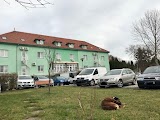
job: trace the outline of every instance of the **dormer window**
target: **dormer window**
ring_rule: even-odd
[[[63,45],[61,44],[63,43],[56,41],[53,42],[54,45],[59,47]]]
[[[8,38],[4,36],[3,37],[2,35],[2,39],[5,40]]]
[[[74,44],[72,43],[67,43],[66,45],[70,48],[74,48]]]
[[[38,44],[43,45],[45,40],[39,39],[38,39],[33,40],[37,43],[35,44]]]
[[[43,45],[45,43],[43,42],[45,41],[41,40],[40,39],[39,44]]]
[[[21,41],[25,41],[25,39],[21,38]]]
[[[79,46],[83,49],[87,49],[87,45],[81,45]]]

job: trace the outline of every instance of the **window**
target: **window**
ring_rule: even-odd
[[[74,48],[74,44],[70,43],[68,43],[68,47],[73,48]]]
[[[8,65],[0,65],[0,73],[7,73],[8,71]]]
[[[70,54],[70,59],[73,60],[74,60],[74,55],[72,54]]]
[[[80,47],[83,49],[87,49],[87,45],[81,45]]]
[[[0,57],[8,57],[8,50],[6,50],[0,49]]]
[[[5,40],[8,38],[4,36],[3,37],[2,35],[2,39]]]
[[[133,74],[132,70],[128,69],[127,70],[128,75],[129,74]]]
[[[35,39],[34,41],[38,44],[43,45],[44,44],[44,40],[42,39]]]
[[[22,38],[19,40],[24,41],[26,40]]]
[[[101,60],[104,61],[105,61],[105,57],[103,56],[101,56]]]
[[[95,60],[99,59],[98,58],[97,54],[96,56],[93,56],[94,61]]]
[[[61,42],[54,41],[53,44],[56,46],[60,47],[61,46]]]
[[[98,70],[97,69],[95,70],[93,75],[94,75],[98,74]]]
[[[44,72],[44,67],[45,66],[42,65],[38,66],[38,72]]]
[[[88,60],[88,59],[87,55],[83,55],[84,60]]]
[[[57,60],[61,60],[61,56],[60,53],[56,53],[56,58]]]
[[[41,40],[40,39],[39,44],[43,45],[45,43],[43,42],[45,41]]]
[[[122,74],[124,75],[128,74],[126,70],[123,70]]]
[[[22,51],[21,54],[21,60],[28,60],[27,52],[26,51]]]
[[[74,64],[68,64],[64,63],[60,64],[59,63],[57,64],[55,63],[53,67],[52,65],[52,71],[53,69],[54,73],[57,73],[69,71],[73,71],[77,69],[77,64],[72,63]]]
[[[21,69],[21,74],[23,75],[27,75],[28,73],[28,71],[27,66],[22,66]]]
[[[40,58],[44,58],[44,52],[37,52],[37,57]]]

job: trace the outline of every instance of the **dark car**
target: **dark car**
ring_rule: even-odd
[[[54,82],[54,86],[59,85],[59,86],[64,85],[69,85],[70,83],[68,79],[68,78],[61,76],[56,76],[52,77],[52,78]]]
[[[153,66],[146,68],[144,72],[142,73],[144,74],[139,75],[137,79],[138,87],[141,88],[153,88],[158,87],[159,89],[160,85],[160,66]]]

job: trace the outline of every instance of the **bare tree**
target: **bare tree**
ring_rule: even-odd
[[[145,44],[147,48],[151,50],[154,54],[154,58],[155,64],[159,65],[158,64],[158,53],[160,53],[160,48],[159,50],[160,44],[160,11],[156,10],[151,10],[146,12],[144,17],[137,22],[133,24],[133,31],[134,29],[133,33],[137,40],[140,41]]]
[[[127,48],[126,49],[126,53],[132,56],[136,60],[137,68],[137,72],[144,71],[145,68],[152,64],[152,60],[154,56],[151,50],[146,47],[147,46],[141,45],[131,45]]]
[[[51,71],[54,66],[55,60],[55,50],[54,50],[50,48],[49,49],[45,49],[45,57],[48,63],[48,70],[49,84],[49,93],[50,93],[51,79]]]
[[[20,5],[27,9],[30,8],[42,8],[43,7],[44,8],[47,4],[51,4],[54,5],[46,0],[16,0],[14,1],[20,4]],[[3,0],[8,4],[9,4],[11,3],[7,1],[9,0]]]

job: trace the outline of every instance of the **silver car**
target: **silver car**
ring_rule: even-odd
[[[17,89],[22,88],[34,88],[35,86],[33,78],[29,75],[19,75],[17,81]]]
[[[132,83],[133,85],[136,84],[135,74],[131,69],[127,68],[122,68],[124,69],[113,69],[108,72],[102,77],[99,79],[99,86],[102,88],[109,87],[113,85],[115,85],[119,87],[123,87],[124,84]]]

